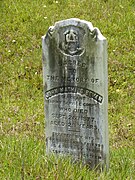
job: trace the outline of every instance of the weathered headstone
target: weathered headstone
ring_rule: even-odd
[[[98,28],[94,28],[90,22],[73,18],[57,22],[54,26],[50,27],[46,35],[42,37],[43,55],[43,71],[44,87],[45,109],[45,117],[46,125],[45,129],[46,135],[46,143],[47,153],[53,152],[51,153],[70,155],[76,160],[80,160],[84,163],[88,164],[92,169],[98,166],[102,170],[104,166],[108,168],[108,122],[107,112],[108,102],[108,94],[107,89],[108,85],[107,76],[107,45],[106,38],[102,36]]]

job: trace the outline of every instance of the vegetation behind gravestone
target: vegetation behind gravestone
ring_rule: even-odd
[[[65,1],[54,1],[28,0],[16,1],[6,0],[0,2],[1,29],[0,54],[0,93],[0,146],[0,175],[1,179],[79,179],[96,179],[100,176],[101,179],[134,179],[134,136],[135,128],[134,130],[135,109],[134,111],[135,98],[134,94],[135,90],[135,55],[134,51],[135,47],[135,35],[134,31],[135,23],[134,19],[135,3],[133,0],[113,0],[103,1],[105,0],[82,1],[78,0],[74,1],[69,0]],[[108,43],[108,53],[109,57],[108,61],[109,73],[109,123],[110,157],[110,167],[108,172],[104,172],[100,174],[91,171],[86,167],[82,167],[81,163],[75,164],[71,164],[70,159],[60,159],[56,160],[55,157],[46,158],[45,150],[44,119],[42,73],[42,63],[41,36],[45,34],[49,26],[60,20],[71,18],[74,17],[90,21],[94,26],[96,25],[107,39]]]

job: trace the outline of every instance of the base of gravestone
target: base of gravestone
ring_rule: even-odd
[[[85,168],[91,171],[99,172],[100,173],[104,171],[105,172],[106,170],[106,173],[109,169],[109,167],[104,164],[97,164],[97,165],[92,167],[91,164],[91,162],[90,161],[84,162],[80,159],[74,159],[74,157],[69,156],[71,155],[67,155],[52,153],[50,153],[47,155],[48,159],[52,159],[51,160],[53,159],[54,164],[58,165],[62,163],[64,164],[68,162],[69,165],[77,166],[83,168]]]

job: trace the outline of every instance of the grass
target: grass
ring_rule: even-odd
[[[135,0],[94,0],[90,1],[84,0],[78,0],[74,1],[70,0],[57,0],[59,1],[48,0],[44,1],[40,0],[6,0],[0,2],[0,27],[1,31],[0,52],[0,88],[0,144],[0,176],[2,180],[29,179],[45,179],[66,180],[71,179],[84,180],[95,179],[130,180],[135,179],[134,169],[135,165],[135,153],[134,149],[135,141],[134,137],[135,129],[134,123],[135,117],[135,111],[134,107],[135,101],[135,55],[134,51],[135,47],[135,20]],[[53,25],[56,21],[69,18],[75,17],[89,21],[95,26],[99,28],[108,41],[108,47],[109,87],[109,117],[110,163],[110,171],[99,174],[93,171],[89,171],[86,167],[82,167],[80,163],[76,164],[72,164],[68,158],[58,159],[53,156],[47,157],[45,153],[44,120],[44,114],[42,78],[42,63],[41,36],[45,34],[49,26]]]

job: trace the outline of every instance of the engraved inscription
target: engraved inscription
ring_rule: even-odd
[[[54,96],[55,95],[59,94],[60,93],[79,93],[79,94],[88,96],[88,97],[93,99],[100,103],[102,103],[103,99],[103,96],[102,96],[95,92],[88,89],[82,88],[83,87],[71,86],[67,86],[63,87],[57,87],[45,92],[45,98],[48,99]]]
[[[94,83],[94,84],[99,82],[99,79],[97,78],[92,78],[89,80],[88,78],[82,77],[64,77],[60,76],[59,78],[59,76],[51,75],[47,75],[47,81],[60,82],[58,81],[64,82],[65,81],[70,82],[74,82],[78,83],[82,82],[86,82],[90,81],[90,83]],[[72,71],[74,74],[76,70],[72,69]]]
[[[51,151],[56,153],[69,154],[77,157],[80,158],[83,156],[85,157],[83,158],[89,159],[90,162],[91,160],[91,165],[94,164],[98,165],[102,160],[103,156],[103,144],[98,143],[94,143],[93,138],[90,137],[92,136],[87,137],[87,139],[84,139],[83,136],[80,135],[76,133],[71,132],[67,133],[56,132],[52,132],[52,136],[51,137],[47,139],[47,141],[51,141]],[[88,140],[89,138],[89,142]]]

